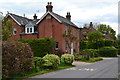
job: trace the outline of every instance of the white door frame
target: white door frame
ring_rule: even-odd
[[[73,41],[71,44],[71,54],[73,54]]]

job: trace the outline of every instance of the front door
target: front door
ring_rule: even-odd
[[[73,43],[71,43],[71,54],[73,54]]]

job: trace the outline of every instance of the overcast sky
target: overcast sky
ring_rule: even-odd
[[[4,13],[4,16],[8,10],[9,12],[23,16],[24,13],[28,18],[33,18],[34,13],[36,13],[38,16],[38,18],[41,18],[46,11],[46,6],[48,1],[51,2],[52,2],[53,8],[53,12],[54,12],[64,17],[65,17],[67,12],[70,12],[72,21],[73,22],[79,27],[81,27],[85,24],[90,22],[97,23],[101,23],[109,25],[118,33],[118,1],[120,0],[0,0],[0,11]]]

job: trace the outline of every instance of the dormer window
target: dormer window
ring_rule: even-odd
[[[25,33],[29,34],[30,33],[34,33],[34,27],[26,27],[25,29]]]
[[[25,26],[25,33],[28,34],[34,33],[34,26],[31,22]]]

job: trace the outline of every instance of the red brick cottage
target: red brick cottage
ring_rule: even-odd
[[[72,41],[71,46],[71,54],[74,54],[79,52],[79,29],[75,24],[71,22],[71,16],[69,12],[67,13],[66,18],[63,17],[53,12],[52,8],[53,8],[51,1],[50,3],[49,1],[46,7],[46,13],[39,19],[37,19],[36,13],[33,17],[35,18],[33,19],[29,19],[25,17],[20,16],[10,13],[7,14],[6,19],[8,19],[12,20],[13,24],[13,26],[12,37],[8,39],[11,39],[9,40],[25,39],[29,39],[46,38],[54,38],[56,40],[56,44],[55,49],[56,50],[62,53],[68,52],[70,51],[68,47],[68,40],[67,42],[63,36],[63,34],[67,34],[68,30],[69,29],[70,29],[72,34],[76,37],[76,40],[74,41]]]

